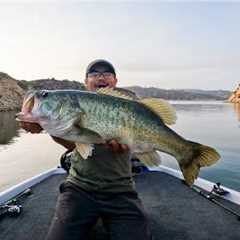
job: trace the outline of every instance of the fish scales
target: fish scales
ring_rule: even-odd
[[[97,132],[102,136],[106,137],[119,138],[119,131],[123,128],[127,128],[130,132],[136,124],[136,116],[130,111],[134,106],[129,106],[128,102],[123,99],[123,101],[120,101],[114,97],[110,98],[106,96],[102,96],[101,100],[94,95],[92,97],[85,101],[82,98],[80,105],[83,110],[85,114],[82,123],[83,127],[90,129]],[[94,110],[94,115],[93,113]]]

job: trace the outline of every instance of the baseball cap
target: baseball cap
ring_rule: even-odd
[[[111,63],[106,60],[102,59],[98,59],[96,60],[91,62],[88,66],[86,70],[86,76],[87,78],[87,74],[92,72],[96,71],[95,68],[100,66],[106,68],[106,71],[110,72],[114,74],[116,77],[116,74],[115,69]]]

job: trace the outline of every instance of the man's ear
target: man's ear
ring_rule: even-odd
[[[84,81],[85,83],[86,85],[88,81],[88,80],[86,77]]]
[[[115,76],[114,80],[113,85],[114,83],[114,87],[116,87],[118,80]]]

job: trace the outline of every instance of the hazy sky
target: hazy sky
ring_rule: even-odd
[[[103,1],[39,0],[0,0],[0,71],[6,72],[15,78],[29,80],[43,78],[65,79],[83,81],[85,74],[85,69],[89,62],[97,58],[103,58],[109,60],[115,65],[120,86],[128,86],[132,85],[151,86],[163,88],[182,88],[223,89],[232,90],[240,81],[240,3],[198,2],[193,3],[189,2],[137,1]]]

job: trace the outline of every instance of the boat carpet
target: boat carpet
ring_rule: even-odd
[[[149,172],[135,176],[136,187],[147,211],[149,215],[154,240],[235,240],[240,239],[240,223],[235,216],[208,200],[198,194],[185,185],[177,178],[161,172]],[[7,216],[0,220],[0,240],[43,240],[46,235],[49,226],[53,215],[58,191],[58,187],[65,177],[64,175],[54,175],[45,180],[32,188],[32,194],[24,199],[20,200],[23,206],[23,212],[17,217],[11,217]],[[97,225],[92,232],[92,239],[97,240],[107,240],[108,236],[102,226]],[[222,203],[234,209],[240,213],[240,206],[224,200]]]

